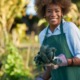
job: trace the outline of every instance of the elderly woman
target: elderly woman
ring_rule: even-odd
[[[37,78],[35,79],[38,80],[49,80],[47,79],[51,78],[51,80],[80,80],[80,32],[76,25],[72,22],[68,22],[63,19],[63,16],[68,13],[69,9],[70,9],[71,1],[69,0],[35,0],[35,5],[37,8],[37,13],[41,18],[45,18],[46,20],[49,24],[49,26],[45,28],[45,29],[40,32],[39,36],[40,44],[43,45],[48,45],[50,47],[55,47],[57,50],[55,54],[62,62],[61,64],[57,64],[57,68],[55,69],[54,70],[55,65],[53,65],[47,64],[44,73]]]

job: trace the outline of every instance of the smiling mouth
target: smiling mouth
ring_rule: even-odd
[[[54,21],[58,19],[56,18],[54,19],[50,19],[50,21]]]

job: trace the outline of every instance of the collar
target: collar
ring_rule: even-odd
[[[54,31],[59,30],[60,30],[60,23],[54,30]],[[47,27],[48,29],[48,34],[51,34],[52,33],[50,29]],[[65,21],[63,18],[62,20],[63,24]],[[48,26],[49,26],[49,25],[48,24]]]

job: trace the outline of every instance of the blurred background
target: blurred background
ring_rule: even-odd
[[[35,5],[34,7],[35,0],[0,0],[0,80],[35,80],[35,77],[39,74],[41,74],[38,72],[42,70],[42,68],[36,66],[34,61],[34,57],[37,53],[40,47],[38,37],[39,32],[47,26],[48,24],[45,19],[42,19],[38,18],[38,17],[35,10]],[[64,15],[65,20],[69,21],[73,21],[80,29],[80,0],[72,0],[73,3],[72,4],[70,12],[65,16]]]

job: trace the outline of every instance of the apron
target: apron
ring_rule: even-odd
[[[72,54],[71,53],[67,44],[65,33],[63,31],[63,24],[61,20],[60,28],[61,34],[57,35],[53,35],[49,37],[47,37],[48,31],[48,27],[47,29],[44,40],[43,41],[43,45],[48,45],[50,47],[55,47],[57,49],[55,53],[55,56],[57,56],[61,54],[62,53],[66,56],[67,60],[69,58],[73,58]],[[60,67],[57,69],[53,69],[51,72],[51,80],[80,80],[80,67],[78,66],[66,66],[64,67]]]

